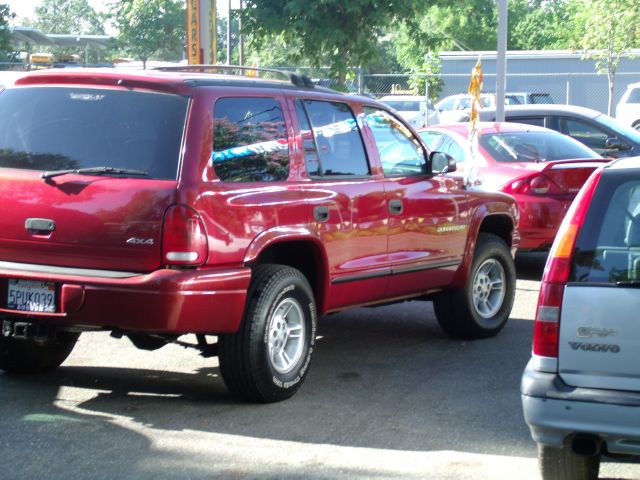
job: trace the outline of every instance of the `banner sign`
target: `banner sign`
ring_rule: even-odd
[[[189,64],[202,64],[201,53],[201,38],[200,31],[201,27],[200,18],[200,0],[187,0],[187,59]]]

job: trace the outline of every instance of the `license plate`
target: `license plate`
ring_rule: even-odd
[[[7,303],[7,308],[15,310],[37,312],[55,312],[55,285],[53,282],[33,281],[27,280],[9,279]]]

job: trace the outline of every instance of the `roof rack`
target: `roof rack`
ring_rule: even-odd
[[[212,73],[233,74],[234,71],[240,71],[246,76],[257,76],[258,73],[268,73],[275,74],[299,87],[314,88],[315,85],[310,78],[302,74],[298,74],[283,70],[265,68],[227,65],[193,64],[187,65],[154,67],[152,70],[175,72],[191,72]]]

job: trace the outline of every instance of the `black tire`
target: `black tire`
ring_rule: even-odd
[[[456,337],[468,339],[488,338],[497,335],[505,325],[511,312],[515,295],[515,285],[516,277],[514,261],[506,244],[499,236],[487,233],[479,233],[471,269],[465,287],[443,292],[434,299],[434,308],[438,322],[445,332]],[[502,281],[502,292],[496,285],[500,277]]]
[[[538,444],[538,461],[540,473],[543,480],[593,480],[598,478],[601,457],[600,454],[589,456],[583,456],[575,454],[566,442],[564,447],[558,448]]]
[[[55,369],[63,363],[72,351],[79,337],[80,333],[57,332],[55,338],[44,340],[20,339],[0,337],[0,369],[10,373],[21,374],[32,374],[45,372]]]
[[[302,273],[290,267],[278,265],[259,265],[254,269],[243,320],[237,333],[219,336],[219,360],[222,377],[229,390],[234,394],[248,400],[266,403],[284,400],[295,394],[306,378],[315,344],[316,326],[316,311],[313,293],[308,281]],[[288,335],[292,327],[299,335]]]

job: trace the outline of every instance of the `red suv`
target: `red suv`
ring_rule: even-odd
[[[433,299],[439,322],[448,333],[467,338],[492,337],[504,326],[512,307],[515,279],[513,257],[519,244],[516,203],[507,195],[472,191],[442,173],[455,169],[455,162],[442,153],[429,153],[413,130],[385,106],[367,98],[342,95],[294,75],[285,81],[194,71],[128,71],[106,70],[46,71],[28,75],[0,94],[0,309],[0,368],[10,372],[37,372],[55,368],[66,359],[82,331],[105,330],[130,339],[138,348],[154,350],[187,334],[197,335],[193,346],[208,356],[218,355],[222,377],[232,393],[265,403],[293,396],[305,378],[314,348],[317,316],[358,306],[414,299]]]

